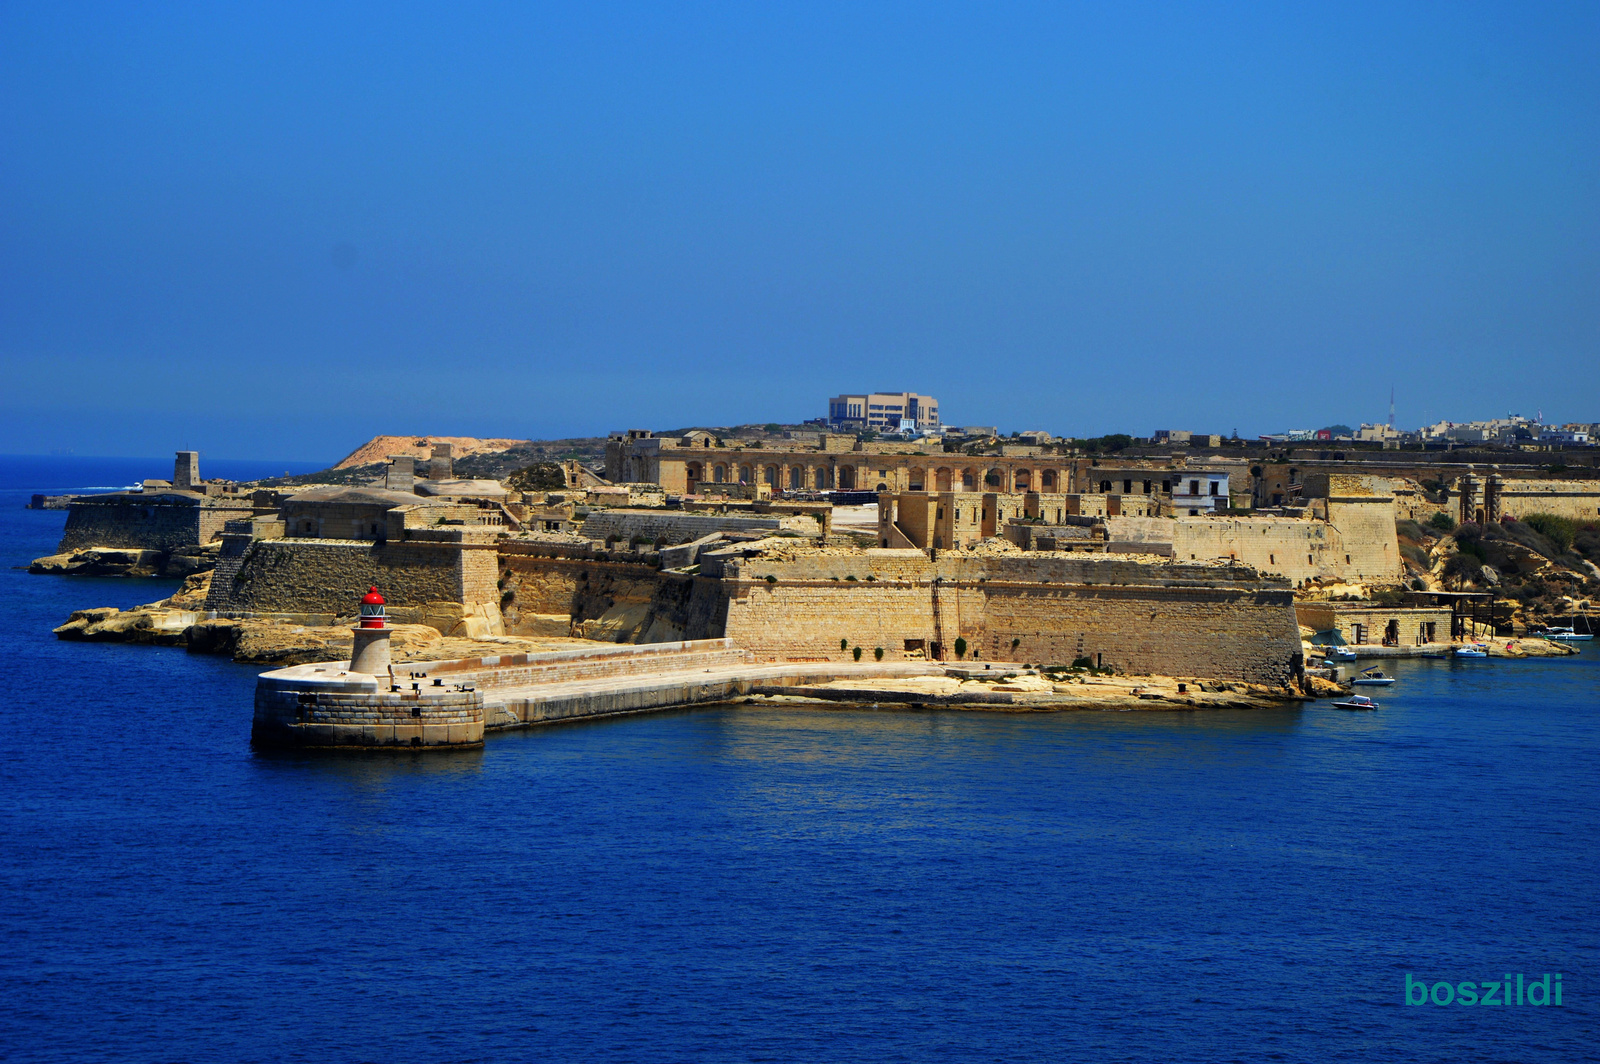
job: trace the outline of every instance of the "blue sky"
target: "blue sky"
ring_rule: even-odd
[[[158,5],[0,6],[0,453],[159,454],[191,446],[216,456],[332,460],[379,431],[531,437],[815,417],[840,390],[907,388],[939,396],[947,421],[1082,435],[1172,427],[1246,434],[1384,418],[1393,385],[1401,424],[1543,411],[1548,420],[1600,420],[1600,4],[1074,5],[607,5]]]

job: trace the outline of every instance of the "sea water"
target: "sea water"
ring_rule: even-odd
[[[162,472],[60,460],[14,470],[0,486],[0,592],[6,607],[0,761],[0,1055],[9,1060],[447,1061],[1580,1060],[1596,1052],[1600,990],[1600,670],[1593,647],[1567,660],[1398,661],[1377,713],[1341,713],[1324,702],[1261,711],[1020,714],[857,708],[715,707],[493,735],[481,751],[312,757],[256,754],[248,744],[254,669],[173,649],[58,642],[49,632],[76,607],[148,603],[171,591],[171,582],[34,576],[16,567],[54,549],[65,515],[23,510],[27,493],[125,483]],[[1408,1005],[1406,982],[1495,981],[1562,973],[1562,1006]]]

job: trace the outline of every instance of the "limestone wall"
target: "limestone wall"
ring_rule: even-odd
[[[109,496],[99,499],[93,497],[76,500],[70,507],[58,553],[100,546],[170,551],[186,545],[208,543],[221,532],[226,521],[251,516],[253,511],[247,499],[237,507],[203,506],[198,498],[154,495],[148,498],[133,496]]]
[[[812,537],[819,535],[822,526],[809,516],[793,515],[762,516],[700,513],[662,510],[638,511],[612,510],[592,513],[582,524],[581,535],[600,542],[612,537],[627,542],[639,537],[652,542],[659,538],[668,543],[687,542],[718,531],[773,531],[788,530]]]
[[[839,643],[884,650],[887,661],[939,643],[949,655],[958,635],[985,659],[1064,663],[1086,656],[1129,673],[1160,673],[1281,683],[1292,673],[1300,646],[1289,589],[1242,566],[1157,563],[1145,558],[1077,554],[941,555],[936,562],[915,550],[880,550],[857,553],[747,559],[728,564],[726,636],[765,659],[841,659],[849,653]]]
[[[231,582],[224,589],[215,587],[207,608],[233,612],[352,614],[369,586],[377,586],[393,607],[416,607],[439,601],[489,606],[497,603],[495,551],[492,545],[463,546],[455,543],[410,542],[379,544],[355,541],[281,539],[256,541],[246,548]]]
[[[1309,580],[1353,582],[1391,582],[1400,579],[1401,567],[1392,500],[1380,499],[1347,501],[1328,499],[1329,519],[1252,517],[1238,518],[1151,518],[1111,517],[1106,519],[1111,551],[1135,551],[1168,543],[1176,559],[1202,561],[1226,557],[1283,577],[1297,585]]]
[[[1503,516],[1522,518],[1535,513],[1551,514],[1576,520],[1584,524],[1600,522],[1600,481],[1554,481],[1506,480],[1500,492],[1500,511]],[[1451,508],[1439,507],[1449,513],[1458,513],[1458,496],[1452,495]],[[1481,505],[1483,487],[1479,487],[1479,500]]]
[[[719,580],[661,572],[647,562],[595,557],[593,552],[581,549],[566,551],[517,543],[504,544],[499,557],[502,612],[508,635],[577,635],[616,642],[659,642],[691,638],[716,638],[721,635],[726,611]]]

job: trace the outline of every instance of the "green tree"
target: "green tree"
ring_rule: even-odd
[[[532,493],[563,490],[567,487],[565,474],[560,465],[553,462],[543,461],[530,464],[512,473],[507,480],[508,486],[517,491]]]
[[[968,648],[968,644],[964,637],[958,636],[954,642],[954,648],[959,660],[964,657]]]
[[[1536,513],[1525,517],[1522,522],[1548,539],[1563,553],[1570,552],[1579,529],[1577,522],[1567,518],[1545,513]]]

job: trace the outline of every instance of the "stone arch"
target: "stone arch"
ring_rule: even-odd
[[[832,482],[831,473],[829,467],[823,466],[818,466],[814,471],[814,486],[819,489],[826,490],[832,488]]]
[[[971,468],[966,468],[961,471],[961,490],[967,492],[978,491],[979,476],[977,472]]]
[[[1013,490],[1017,492],[1025,492],[1033,490],[1033,471],[1029,469],[1019,469],[1014,472],[1014,486]]]
[[[848,491],[855,490],[856,482],[856,470],[854,466],[846,465],[838,467],[838,484],[839,490]]]
[[[940,467],[934,472],[935,486],[935,490],[939,492],[948,492],[952,490],[952,470],[948,467]]]
[[[799,466],[791,466],[788,472],[789,491],[800,491],[804,486],[804,469]]]
[[[1055,469],[1047,469],[1041,472],[1040,481],[1040,491],[1054,493],[1060,491],[1060,477]]]
[[[1007,490],[1005,470],[998,467],[993,467],[986,470],[984,476],[984,484],[985,488],[1003,492]]]
[[[774,488],[779,487],[779,474],[777,465],[767,465],[764,470],[764,474],[763,478],[766,484]]]
[[[754,483],[755,479],[753,469],[748,463],[739,467],[739,482],[746,485]]]
[[[686,493],[693,494],[698,484],[704,478],[703,465],[699,462],[688,462],[685,467],[686,485]]]
[[[727,483],[729,468],[725,463],[719,463],[714,466],[713,473],[713,479],[715,483]]]

